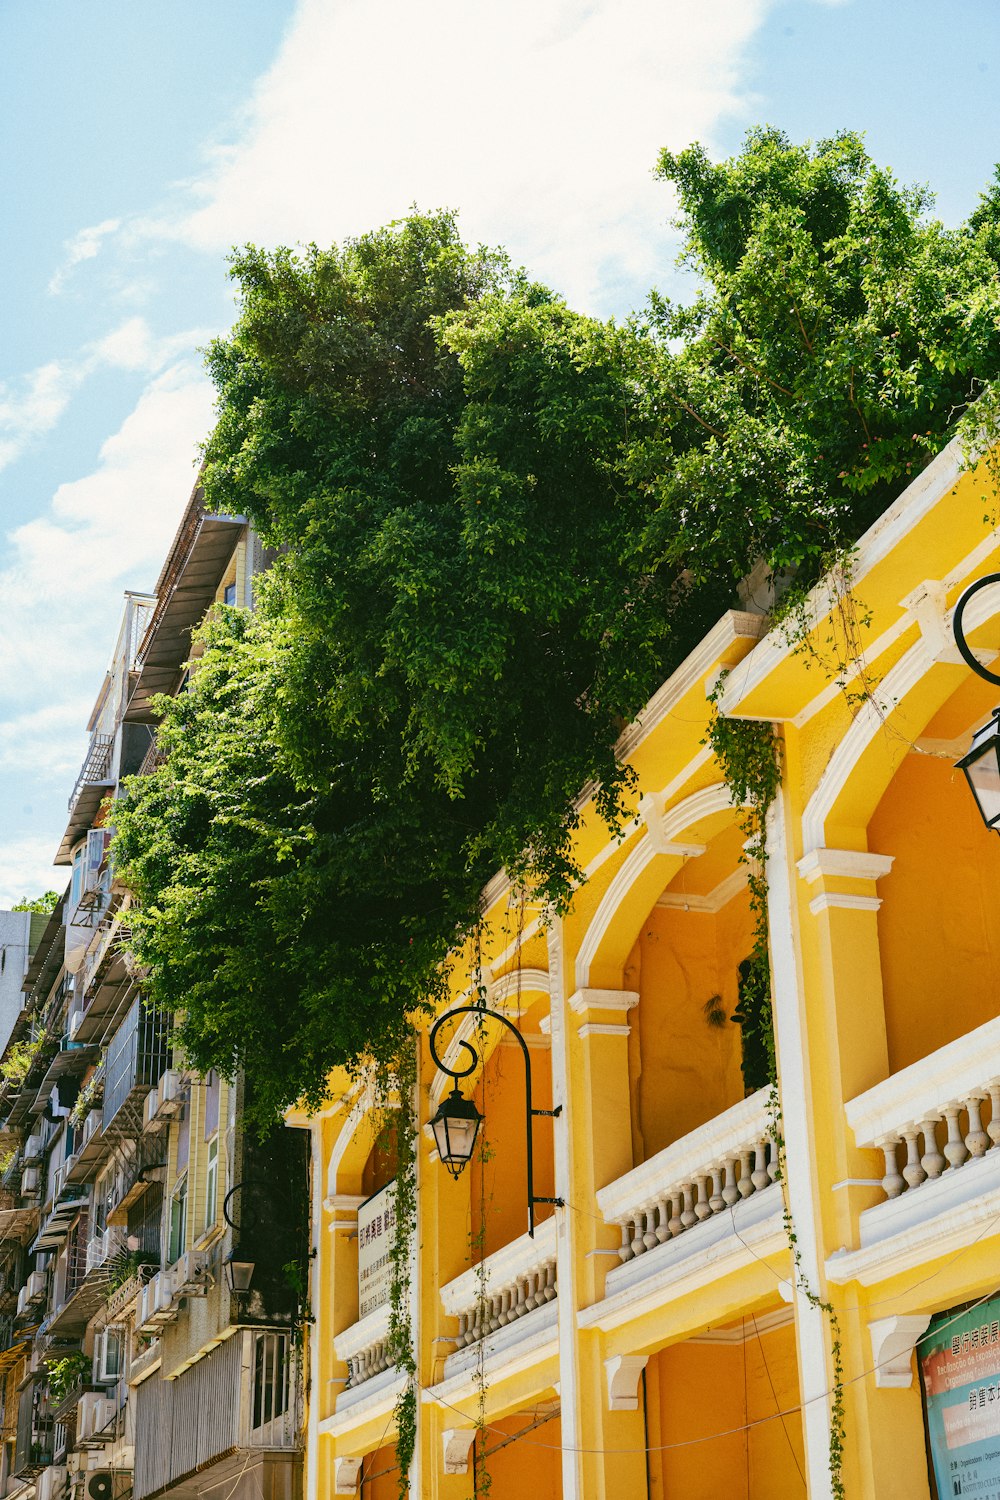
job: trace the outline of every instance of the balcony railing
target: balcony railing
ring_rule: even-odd
[[[597,1193],[597,1201],[607,1223],[618,1225],[621,1234],[620,1261],[628,1262],[678,1238],[713,1216],[723,1214],[769,1187],[776,1180],[778,1167],[776,1143],[770,1138],[767,1114],[767,1092],[764,1088],[671,1145]]]
[[[471,1268],[441,1289],[441,1300],[445,1312],[458,1319],[458,1333],[455,1341],[457,1351],[510,1327],[555,1300],[557,1292],[555,1219],[550,1219],[538,1227],[533,1239],[526,1234],[485,1259],[481,1266]]]
[[[103,1127],[106,1137],[111,1131],[138,1135],[142,1129],[142,1102],[149,1089],[159,1080],[169,1061],[168,1021],[165,1015],[141,998],[135,1001],[109,1044],[106,1066],[103,1109]]]
[[[389,1304],[383,1304],[336,1336],[334,1340],[336,1357],[348,1365],[348,1376],[345,1390],[353,1390],[377,1376],[393,1368],[388,1346]]]
[[[108,779],[113,751],[114,736],[106,733],[95,732],[92,736],[82,765],[68,803],[69,812],[72,813],[84,787],[88,785],[100,785]]]

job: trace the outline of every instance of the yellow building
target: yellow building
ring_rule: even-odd
[[[451,1084],[420,1037],[417,1228],[412,1247],[412,1328],[419,1397],[411,1495],[462,1500],[473,1491],[474,1443],[485,1443],[492,1500],[833,1496],[925,1500],[932,1492],[927,1434],[943,1421],[935,1383],[949,1359],[966,1359],[965,1380],[933,1456],[955,1476],[948,1494],[992,1494],[977,1456],[1000,1431],[1000,1323],[989,1299],[1000,1285],[1000,852],[954,763],[999,697],[960,661],[949,616],[964,586],[998,564],[999,534],[983,522],[985,473],[964,474],[952,444],[860,540],[849,585],[833,577],[814,590],[795,628],[772,628],[761,613],[728,612],[652,699],[619,748],[639,777],[634,819],[614,840],[585,801],[577,848],[588,877],[568,917],[546,924],[497,877],[485,893],[487,1004],[513,1021],[528,1047],[536,1108],[561,1111],[533,1121],[535,1193],[565,1206],[541,1206],[533,1239],[526,1231],[524,1066],[515,1037],[464,1019],[448,1032],[446,1061],[462,1067],[457,1038],[471,1039],[483,1061],[467,1082],[484,1117],[488,1153],[453,1180],[439,1159],[429,1121]],[[377,1288],[360,1317],[357,1261],[367,1261],[393,1168],[370,1096],[343,1078],[313,1118],[313,1323],[306,1458],[307,1497],[357,1493],[369,1500],[395,1495],[393,1412],[402,1382],[386,1353],[389,1308]],[[743,823],[706,741],[713,692],[724,670],[723,712],[774,724],[780,741],[782,785],[768,816],[766,870],[778,1087],[746,1093],[742,1071],[738,976],[753,942]],[[965,620],[972,644],[993,655],[1000,590],[980,593]],[[453,1002],[469,1004],[473,977],[457,965]]]

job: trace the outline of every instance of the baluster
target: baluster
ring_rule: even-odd
[[[531,1312],[538,1303],[537,1289],[538,1285],[538,1272],[532,1271],[526,1275],[526,1293],[524,1307],[526,1312]],[[622,1256],[621,1249],[618,1254]],[[623,1227],[623,1239],[624,1237],[624,1225]]]
[[[991,1118],[987,1128],[993,1149],[1000,1145],[1000,1080],[995,1080],[988,1085],[991,1104]]]
[[[882,1180],[882,1187],[888,1198],[894,1198],[901,1194],[906,1184],[903,1176],[899,1173],[896,1158],[896,1149],[898,1142],[898,1137],[885,1137],[877,1143],[883,1151],[885,1164],[885,1173]]]
[[[557,1293],[556,1282],[556,1267],[554,1262],[547,1262],[545,1269],[545,1281],[543,1290],[543,1294],[546,1301],[550,1301],[554,1299]]]
[[[740,1196],[736,1181],[736,1158],[731,1155],[725,1158],[724,1166],[725,1176],[724,1184],[722,1188],[722,1196],[725,1206],[731,1208],[738,1201]]]
[[[950,1168],[957,1169],[966,1161],[968,1154],[959,1124],[960,1105],[953,1104],[945,1107],[944,1112],[947,1123],[947,1139],[943,1149]]]
[[[624,1263],[634,1258],[634,1253],[631,1242],[630,1221],[626,1220],[621,1222],[620,1226],[622,1238],[622,1243],[618,1251],[619,1258]]]
[[[766,1144],[767,1156],[767,1175],[770,1183],[774,1183],[778,1179],[779,1167],[779,1150],[777,1141],[769,1138]]]
[[[926,1179],[926,1172],[921,1164],[917,1130],[913,1128],[908,1128],[902,1132],[902,1138],[906,1146],[907,1156],[906,1163],[903,1167],[902,1174],[908,1186],[913,1189],[923,1183]]]
[[[489,1332],[496,1332],[500,1326],[500,1312],[502,1304],[502,1298],[500,1294],[494,1293],[489,1297],[489,1311],[490,1315],[488,1329]]]
[[[670,1234],[668,1223],[670,1211],[669,1202],[665,1197],[657,1201],[656,1208],[657,1219],[656,1226],[656,1235],[657,1243],[663,1243],[669,1238]]]
[[[659,1242],[655,1232],[655,1213],[652,1207],[644,1212],[645,1228],[642,1239],[644,1248],[647,1250],[654,1249]]]
[[[983,1127],[981,1116],[981,1106],[984,1101],[985,1096],[981,1094],[972,1094],[965,1101],[969,1122],[969,1130],[965,1138],[965,1144],[971,1156],[976,1159],[984,1155],[990,1144],[989,1137]]]
[[[497,1322],[500,1327],[505,1326],[510,1320],[510,1305],[511,1297],[509,1288],[504,1288],[499,1295],[499,1309],[497,1317]]]
[[[692,1207],[693,1197],[693,1188],[691,1184],[685,1184],[683,1188],[683,1211],[681,1215],[681,1219],[684,1229],[689,1228],[696,1223],[697,1219]]]
[[[928,1177],[934,1179],[940,1176],[945,1166],[945,1158],[938,1149],[936,1137],[936,1126],[940,1117],[926,1119],[920,1123],[920,1129],[924,1137],[924,1152],[921,1158],[921,1163]]]
[[[696,1178],[697,1190],[697,1197],[694,1208],[697,1219],[702,1221],[711,1215],[711,1210],[708,1203],[707,1184],[707,1179],[705,1175],[701,1175]]]
[[[348,1379],[347,1377],[346,1387],[351,1389],[357,1382],[356,1376],[357,1374],[357,1362],[356,1357],[352,1355],[347,1357]]]
[[[712,1193],[709,1199],[709,1207],[712,1214],[717,1214],[725,1208],[726,1204],[721,1192],[722,1172],[718,1165],[713,1165],[711,1172]]]
[[[682,1220],[681,1213],[683,1202],[683,1193],[672,1193],[670,1199],[671,1214],[668,1223],[668,1228],[672,1237],[679,1235],[686,1227]]]
[[[526,1275],[519,1279],[516,1285],[516,1299],[511,1317],[515,1319],[522,1317],[528,1311],[527,1302],[527,1295],[530,1282],[530,1276]]]
[[[458,1327],[455,1342],[456,1349],[463,1347],[465,1343],[465,1335],[467,1316],[465,1312],[458,1313]]]
[[[750,1147],[741,1149],[740,1156],[740,1172],[738,1184],[739,1196],[744,1199],[751,1195],[754,1190],[751,1178],[751,1161],[752,1153]]]
[[[763,1139],[754,1144],[754,1167],[751,1173],[751,1181],[755,1190],[760,1191],[768,1185],[770,1179],[766,1167],[766,1159],[767,1141]]]
[[[632,1221],[633,1227],[633,1232],[631,1242],[631,1247],[634,1255],[637,1256],[644,1253],[645,1247],[642,1231],[642,1217],[639,1213]]]

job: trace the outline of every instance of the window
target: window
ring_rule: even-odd
[[[217,1215],[218,1178],[218,1161],[219,1139],[217,1133],[208,1144],[207,1153],[205,1224],[206,1231],[215,1224]]]
[[[116,1383],[122,1372],[123,1348],[122,1328],[113,1324],[95,1336],[93,1373],[95,1382],[105,1384]]]
[[[186,1241],[186,1229],[188,1185],[186,1175],[175,1189],[171,1201],[168,1258],[169,1263],[176,1262],[184,1252]]]
[[[178,1174],[188,1166],[190,1147],[190,1115],[187,1101],[181,1107],[178,1118],[176,1168]]]
[[[234,582],[224,586],[223,601],[226,606],[235,606],[236,602],[236,583]]]
[[[74,911],[79,902],[82,891],[82,885],[86,847],[85,842],[77,848],[73,856],[70,901],[70,913]]]
[[[205,1086],[205,1105],[204,1138],[207,1142],[219,1129],[221,1081],[219,1074],[213,1070],[209,1073]]]

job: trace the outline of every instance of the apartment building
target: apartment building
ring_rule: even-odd
[[[988,522],[990,475],[963,472],[953,444],[920,475],[860,541],[850,581],[832,576],[814,590],[798,625],[781,630],[749,611],[727,612],[623,735],[619,752],[636,770],[640,793],[623,838],[612,840],[586,801],[575,850],[589,877],[566,918],[520,909],[501,872],[485,892],[484,981],[493,1018],[461,1015],[438,1032],[439,1068],[421,1028],[416,1223],[411,1318],[418,1398],[411,1496],[467,1500],[484,1447],[492,1500],[775,1499],[843,1493],[855,1500],[915,1500],[1000,1492],[1000,852],[956,763],[999,698],[955,651],[951,613],[963,588],[1000,564],[1000,535]],[[395,1496],[394,1411],[406,1378],[392,1363],[384,1253],[394,1186],[375,1101],[347,1077],[332,1079],[329,1105],[306,1121],[313,1140],[313,1328],[307,1450],[307,1495]],[[778,1083],[774,1093],[753,1076],[742,1041],[741,973],[754,939],[742,820],[706,738],[721,672],[725,713],[774,725],[780,742],[781,788],[768,816],[766,875]],[[969,639],[983,661],[996,661],[1000,588],[981,592],[965,614]],[[475,1104],[489,1151],[468,1155],[471,1109],[450,1110],[463,1146],[454,1152],[439,1130],[453,1088]],[[455,965],[452,1005],[469,1005],[475,978],[470,953]],[[528,1231],[527,1131],[532,1135],[537,1226]],[[525,1124],[526,1058],[536,1111]]]
[[[266,562],[256,537],[240,518],[207,515],[195,490],[152,594],[126,593],[121,625],[90,721],[88,749],[69,799],[66,829],[57,854],[70,883],[39,937],[24,978],[20,1006],[0,1062],[0,1126],[6,1146],[0,1226],[0,1376],[3,1382],[1,1487],[25,1500],[118,1500],[226,1492],[240,1500],[293,1500],[299,1487],[301,1402],[296,1273],[305,1243],[307,1138],[285,1128],[263,1141],[243,1131],[244,1079],[193,1074],[173,1045],[169,1018],[156,1011],[119,939],[128,929],[130,902],[109,858],[111,802],[128,776],[147,772],[156,762],[154,695],[184,690],[194,628],[213,604],[252,604],[253,576]]]

